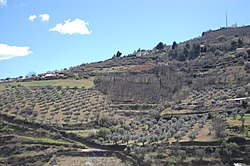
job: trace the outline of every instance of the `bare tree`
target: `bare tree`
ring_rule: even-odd
[[[225,118],[223,117],[216,116],[212,121],[213,130],[215,131],[215,136],[219,138],[222,138],[226,136],[225,129]]]

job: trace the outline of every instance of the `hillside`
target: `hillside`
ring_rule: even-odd
[[[158,103],[165,100],[170,100],[179,98],[179,95],[183,94],[182,90],[192,92],[193,89],[216,88],[231,86],[237,82],[237,79],[242,79],[240,83],[246,85],[249,80],[249,59],[250,27],[241,27],[239,28],[231,28],[212,31],[204,32],[202,36],[179,44],[172,50],[173,46],[164,46],[159,49],[147,50],[144,56],[129,55],[124,57],[113,58],[103,62],[95,63],[76,67],[66,72],[70,75],[76,75],[81,78],[85,75],[97,76],[95,80],[95,85],[104,93],[109,95],[111,99],[114,98],[120,102],[143,103]],[[143,94],[138,92],[144,92]]]
[[[77,164],[100,164],[106,162],[106,165],[191,165],[225,165],[237,162],[250,164],[250,138],[249,134],[250,124],[250,26],[234,28],[223,28],[218,30],[203,32],[201,36],[184,42],[167,45],[161,42],[151,50],[138,50],[131,54],[123,56],[117,54],[110,59],[96,63],[84,64],[52,73],[45,73],[27,78],[6,79],[0,85],[0,143],[0,165],[40,165],[57,163],[62,166],[66,159]]]

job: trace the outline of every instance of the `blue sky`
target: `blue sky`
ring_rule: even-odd
[[[0,78],[23,76],[32,71],[39,73],[66,68],[84,63],[88,63],[107,59],[112,57],[118,50],[124,54],[128,54],[139,48],[146,49],[151,49],[160,41],[170,45],[174,41],[180,42],[195,37],[200,36],[203,31],[210,29],[216,29],[225,26],[225,12],[228,12],[228,25],[236,23],[240,26],[250,24],[249,0],[184,0],[166,1],[168,0],[87,0],[42,0],[38,1],[34,0],[0,0]]]

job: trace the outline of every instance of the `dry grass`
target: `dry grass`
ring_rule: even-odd
[[[94,72],[102,73],[106,73],[119,72],[123,72],[127,71],[128,67],[129,66],[117,66],[115,67],[101,68],[96,68],[98,69],[94,68],[93,69]]]
[[[193,126],[193,129],[191,130],[197,131],[198,135],[197,133],[196,139],[193,140],[195,141],[201,141],[205,142],[216,141],[216,139],[213,133],[212,132],[209,136],[208,132],[209,134],[209,129],[210,125],[207,121],[204,126],[202,127],[204,128],[199,128],[197,124]],[[188,135],[190,131],[184,135],[180,141],[181,142],[187,142],[191,140],[189,138]],[[177,140],[173,138],[170,138],[169,140],[170,142],[174,142]]]
[[[155,66],[151,65],[137,65],[133,66],[132,65],[129,69],[128,67],[129,70],[136,71],[149,70],[153,68]]]
[[[151,110],[117,110],[114,112],[119,113],[147,113]]]
[[[198,134],[196,139],[194,140],[207,142],[211,141],[215,141],[216,139],[214,133],[213,135],[213,131],[210,136],[209,134],[209,128],[211,125],[211,123],[210,125],[207,121],[204,126],[202,127],[204,128],[199,128],[196,124],[195,128],[198,130]]]
[[[179,115],[193,112],[190,110],[174,110],[170,108],[167,109],[161,112],[161,115],[173,115],[171,114],[177,115],[178,114]]]
[[[91,166],[89,165],[98,166],[117,166],[117,165],[121,166],[125,166],[125,162],[124,164],[120,159],[113,157],[76,157],[62,156],[57,158],[57,165],[60,166]]]

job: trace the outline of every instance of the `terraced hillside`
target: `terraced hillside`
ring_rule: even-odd
[[[232,164],[236,162],[250,164],[250,138],[249,134],[250,126],[250,51],[250,27],[232,28],[206,32],[200,37],[181,43],[176,43],[170,46],[160,44],[151,50],[139,50],[132,54],[122,57],[117,57],[101,62],[81,65],[59,72],[65,76],[48,80],[37,77],[14,81],[8,81],[0,84],[0,97],[1,143],[0,164],[15,165],[21,164],[34,165],[54,164],[65,165],[69,162],[78,165],[87,165],[105,163],[109,165],[220,165]]]
[[[31,116],[34,121],[55,124],[59,122],[58,126],[62,122],[66,124],[75,122],[76,123],[87,123],[92,120],[85,118],[80,117],[87,117],[91,111],[94,115],[94,110],[102,113],[106,111],[105,109],[107,104],[104,96],[103,96],[95,90],[89,90],[82,88],[78,88],[76,87],[73,89],[52,86],[38,87],[11,86],[10,88],[7,88],[1,92],[1,99],[3,100],[1,104],[1,108],[3,112],[7,112],[14,115],[18,115],[24,118]]]

